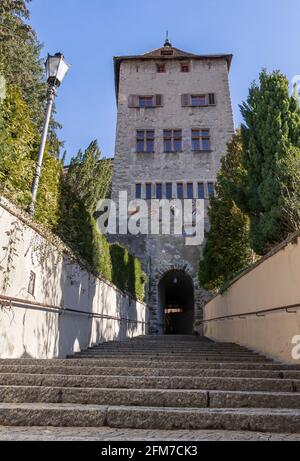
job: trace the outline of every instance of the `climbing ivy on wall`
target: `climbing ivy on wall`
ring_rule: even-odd
[[[61,216],[57,230],[62,239],[78,254],[92,266],[96,273],[100,274],[119,288],[131,294],[140,300],[144,300],[144,289],[146,281],[146,276],[138,259],[129,254],[128,250],[118,244],[110,244],[104,235],[99,232],[94,215],[97,203],[100,199],[108,196],[110,191],[112,175],[112,161],[105,159],[101,160],[101,153],[96,140],[93,140],[84,152],[80,151],[72,161],[62,185],[61,204]]]

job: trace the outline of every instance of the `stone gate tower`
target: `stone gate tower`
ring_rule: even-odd
[[[130,200],[137,198],[147,199],[204,198],[207,206],[212,195],[221,158],[226,152],[226,145],[234,131],[228,75],[233,55],[196,55],[174,48],[167,39],[163,47],[139,56],[123,56],[114,58],[116,92],[118,111],[112,195],[115,200],[120,191],[127,191]],[[140,258],[149,277],[147,296],[152,333],[190,333],[194,330],[200,331],[201,309],[205,293],[199,285],[197,273],[202,247],[186,246],[184,236],[160,235],[156,236],[118,236],[116,240],[128,245],[131,252]]]

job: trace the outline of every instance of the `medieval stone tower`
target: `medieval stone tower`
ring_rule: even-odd
[[[112,197],[117,200],[119,191],[127,191],[129,199],[166,199],[205,198],[206,207],[213,192],[221,157],[226,153],[226,145],[234,131],[228,75],[233,55],[196,55],[174,48],[167,39],[163,47],[142,55],[118,57],[114,58],[116,92],[118,111]],[[147,300],[152,334],[165,332],[187,334],[200,329],[199,321],[203,315],[201,307],[205,294],[198,282],[198,268],[202,247],[186,246],[184,235],[128,236],[121,235],[115,239],[128,245],[131,252],[140,258],[149,277]]]

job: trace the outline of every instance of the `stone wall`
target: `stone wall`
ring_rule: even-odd
[[[218,341],[233,342],[251,348],[288,363],[300,363],[300,357],[296,360],[292,355],[292,350],[297,345],[292,343],[298,335],[297,343],[300,343],[300,285],[299,281],[300,267],[300,232],[276,248],[268,255],[232,282],[226,293],[214,297],[204,308],[204,332],[206,336]],[[236,316],[232,318],[208,321],[226,316]],[[298,350],[300,356],[300,346]]]
[[[191,69],[190,73],[181,73],[177,60],[167,62],[167,72],[162,74],[156,72],[155,61],[132,62],[128,61],[122,62],[120,72],[120,83],[113,185],[113,197],[121,190],[127,190],[130,197],[134,197],[134,183],[179,181],[184,182],[215,181],[217,172],[220,167],[220,159],[226,152],[226,145],[233,133],[233,125],[231,101],[229,88],[227,63],[225,59],[213,61],[203,61],[191,60],[190,65]],[[162,94],[164,98],[164,107],[149,109],[136,109],[128,107],[128,97],[132,94]],[[191,128],[203,128],[210,129],[212,153],[191,153]],[[163,152],[163,130],[168,128],[183,129],[183,151],[179,153],[167,154]],[[216,93],[216,106],[200,108],[181,107],[181,94]],[[155,154],[144,154],[136,153],[136,133],[137,129],[155,129]]]
[[[62,242],[50,235],[42,235],[43,231],[28,221],[28,217],[24,215],[7,201],[0,198],[0,358],[61,358],[105,341],[126,339],[146,332],[147,311],[146,306],[119,290],[113,285],[91,273],[83,263],[75,259]],[[21,301],[9,301],[10,298],[16,298]],[[26,304],[26,300],[33,304]]]
[[[197,197],[197,182],[203,182],[205,186],[206,212],[206,227],[208,226],[207,209],[209,203],[207,186],[208,182],[215,182],[221,159],[226,153],[226,145],[233,133],[233,120],[229,86],[227,62],[225,58],[217,60],[199,60],[189,59],[190,73],[180,73],[180,61],[167,60],[165,73],[157,73],[155,60],[122,61],[120,69],[120,82],[118,100],[118,113],[112,198],[117,199],[119,191],[127,191],[129,198],[134,199],[136,183],[142,183],[144,199],[144,184],[173,182],[173,196],[176,197],[176,182],[193,183],[195,197]],[[152,332],[158,331],[157,323],[160,315],[158,311],[158,284],[160,279],[166,272],[179,267],[192,277],[194,283],[195,299],[195,329],[201,333],[202,304],[207,295],[198,283],[198,266],[202,251],[201,247],[187,247],[183,236],[170,236],[132,237],[119,236],[113,239],[129,245],[130,251],[142,261],[144,269],[149,276],[148,299]],[[147,109],[132,108],[128,107],[128,95],[163,94],[163,107]],[[191,128],[210,129],[211,139],[211,153],[193,153],[191,146]],[[183,141],[183,148],[181,153],[163,153],[163,129],[182,129]],[[151,154],[136,153],[136,133],[138,129],[155,129],[155,153]],[[216,106],[199,108],[181,106],[181,94],[205,94],[214,93],[216,97]]]

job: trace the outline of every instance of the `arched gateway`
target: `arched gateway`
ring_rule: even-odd
[[[192,334],[194,325],[194,292],[193,281],[189,275],[183,271],[179,270],[171,270],[162,277],[159,283],[158,290],[159,312],[160,324],[162,325],[165,334]]]

